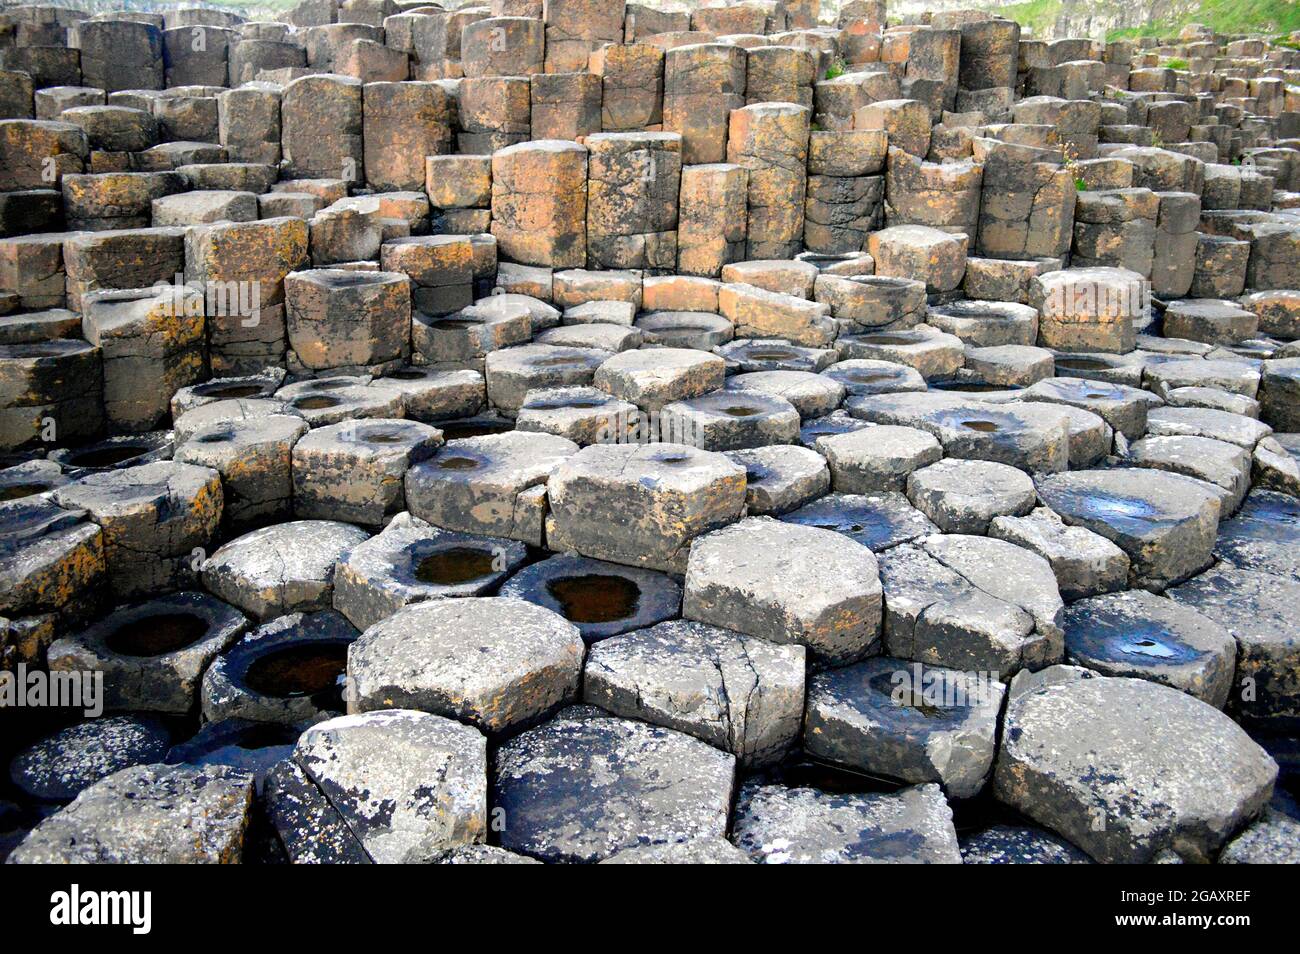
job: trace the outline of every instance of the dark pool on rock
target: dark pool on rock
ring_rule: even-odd
[[[1058,358],[1055,362],[1055,367],[1070,370],[1111,370],[1114,366],[1100,359],[1077,358]]]
[[[107,636],[106,645],[109,650],[120,655],[143,657],[158,656],[177,651],[193,644],[205,636],[209,629],[208,623],[200,617],[183,613],[169,613],[149,616],[126,623]]]
[[[495,572],[495,556],[491,551],[472,547],[451,547],[423,557],[414,567],[413,575],[422,582],[437,585],[456,585],[483,578]]]
[[[383,444],[395,444],[400,443],[407,437],[401,431],[395,430],[377,430],[361,433],[361,440],[366,443]]]
[[[462,456],[444,457],[437,462],[437,466],[441,469],[448,470],[457,470],[461,471],[472,470],[480,466],[481,462],[476,459]]]
[[[451,440],[491,435],[513,431],[513,423],[505,421],[489,421],[469,419],[469,420],[438,422],[437,427],[442,431],[445,440]]]
[[[742,405],[732,405],[720,409],[722,413],[732,417],[748,417],[760,415],[762,413],[761,409],[755,407]]]
[[[895,681],[895,674],[891,672],[882,672],[869,679],[871,689],[902,706],[928,718],[941,719],[948,715],[944,707],[925,702],[923,687],[912,687],[910,675],[901,684]]]
[[[993,433],[1000,429],[1000,425],[996,422],[984,420],[969,420],[961,422],[961,426],[965,428],[983,433]]]
[[[67,460],[67,464],[74,467],[99,468],[112,467],[116,465],[148,453],[149,448],[139,445],[112,445],[93,449],[74,454]]]
[[[51,488],[46,484],[29,483],[31,484],[16,484],[0,488],[0,501],[9,501],[45,492]]]
[[[299,409],[308,410],[324,409],[338,406],[341,402],[336,398],[325,395],[314,395],[312,396],[302,397],[294,400],[293,406]]]
[[[329,643],[313,641],[302,645],[284,647],[258,657],[249,666],[242,679],[248,688],[262,695],[283,698],[294,698],[306,696],[320,697],[319,705],[325,709],[339,710],[343,708],[340,680],[346,669],[347,643]]]
[[[226,400],[250,397],[262,394],[267,390],[264,386],[252,384],[233,384],[196,388],[194,392],[204,397],[209,397]]]
[[[621,576],[597,574],[588,574],[583,576],[569,577],[549,581],[546,585],[548,593],[560,603],[562,615],[576,623],[603,623],[628,618],[636,612],[640,597],[640,588],[633,581]]]

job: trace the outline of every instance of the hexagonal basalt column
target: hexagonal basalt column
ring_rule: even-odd
[[[405,508],[404,475],[410,467],[430,457],[442,442],[441,432],[431,426],[414,421],[380,418],[347,422],[316,428],[293,445],[293,492],[295,513],[302,518],[334,519],[375,527]]]
[[[104,704],[106,708],[185,713],[192,711],[197,700],[202,673],[216,655],[237,640],[247,627],[246,618],[233,607],[200,592],[182,592],[120,609],[79,633],[54,641],[48,654],[51,671],[91,671],[104,673]]]
[[[416,709],[463,720],[492,735],[532,721],[577,696],[584,646],[575,627],[548,609],[508,597],[435,600],[408,607],[368,629],[348,652],[349,705],[352,712],[396,708]]]
[[[281,104],[283,152],[290,171],[289,178],[328,177],[360,182],[363,166],[363,83],[358,79],[335,74],[302,76],[284,88]]]
[[[412,323],[412,343],[415,350],[426,362],[436,367],[477,369],[488,353],[528,342],[532,336],[532,318],[527,306],[519,302],[502,301],[500,296],[493,296],[443,317],[435,318],[417,314]]]
[[[103,430],[103,368],[99,350],[87,342],[57,339],[49,341],[0,345],[0,447],[11,450],[53,438],[61,442],[76,442],[97,436]],[[114,371],[115,386],[121,388],[116,365]]]
[[[688,551],[694,537],[738,519],[744,507],[745,471],[721,455],[676,444],[624,445],[597,444],[584,449],[557,467],[547,484],[551,514],[547,524],[549,546],[612,562],[683,572]]]
[[[615,396],[635,404],[644,410],[656,413],[669,403],[701,396],[722,386],[725,374],[725,362],[717,356],[688,349],[672,349],[664,348],[624,352],[607,359],[597,370],[593,379],[595,386]]]
[[[795,442],[799,432],[800,416],[793,404],[781,397],[743,390],[722,390],[665,405],[660,411],[659,426],[662,434],[671,435],[672,439],[713,451],[724,451]]]
[[[734,777],[735,758],[683,733],[629,719],[608,716],[591,707],[573,707],[546,724],[515,737],[500,747],[495,762],[493,802],[512,820],[502,833],[503,846],[551,861],[595,862],[626,848],[645,843],[677,842],[694,838],[724,836]]]
[[[816,659],[831,663],[850,662],[872,653],[878,645],[882,615],[882,591],[875,557],[869,549],[831,530],[754,517],[701,538],[692,547],[687,570],[683,613],[686,617],[782,643],[797,643],[808,647]],[[829,564],[837,567],[835,577],[829,580],[822,569]]]
[[[877,275],[905,278],[924,281],[931,292],[951,291],[959,286],[965,271],[969,239],[964,233],[951,234],[925,225],[898,225],[870,234],[868,241],[868,250],[875,261]]]
[[[373,861],[380,863],[427,863],[453,847],[483,842],[487,824],[486,739],[475,729],[445,718],[410,710],[388,710],[335,718],[311,727],[299,739],[292,758],[334,809]]]
[[[359,633],[339,614],[329,610],[310,614],[293,613],[278,618],[255,629],[213,661],[204,674],[201,689],[201,706],[204,718],[211,724],[230,719],[297,726],[344,713],[343,679],[348,648]]]
[[[394,517],[380,534],[355,546],[336,566],[334,581],[334,607],[362,631],[411,604],[440,598],[482,595],[495,587],[524,561],[527,552],[523,543],[499,537],[486,537],[439,529],[407,512]]]
[[[513,432],[450,441],[428,460],[409,469],[406,476],[406,500],[411,513],[441,528],[519,540],[536,545],[542,545],[547,477],[578,448],[573,442],[553,435]]]
[[[747,257],[751,259],[788,258],[802,250],[804,225],[804,200],[807,183],[808,140],[811,115],[810,108],[786,103],[760,103],[735,110],[730,115],[727,142],[727,161],[748,169],[747,208]]]
[[[10,618],[78,609],[81,603],[92,603],[105,577],[104,534],[99,527],[84,520],[84,515],[61,509],[41,494],[42,484],[27,484],[32,493],[0,504],[0,615]],[[39,652],[23,653],[31,663],[38,663]],[[6,663],[11,661],[7,648],[0,657]]]
[[[719,163],[683,166],[681,174],[681,189],[679,197],[678,246],[677,270],[683,274],[716,277],[724,266],[744,259],[747,216],[748,171],[741,166]]]
[[[1043,502],[1069,523],[1083,526],[1111,540],[1128,554],[1132,563],[1129,579],[1133,585],[1159,591],[1210,566],[1221,507],[1219,495],[1190,477],[1143,469],[1116,469],[1051,475],[1038,481],[1038,491]]]
[[[200,294],[188,288],[168,287],[162,290],[94,291],[83,300],[83,326],[88,342],[100,348],[104,366],[104,406],[108,425],[116,430],[148,431],[167,418],[170,395],[179,388],[193,383],[203,377],[206,363],[206,343],[204,335],[204,301]]]
[[[560,554],[527,567],[515,575],[501,588],[500,595],[519,598],[545,607],[559,614],[577,626],[582,637],[589,643],[633,629],[655,624],[678,615],[681,608],[681,586],[670,577],[650,570],[618,565],[571,554]]]
[[[701,623],[675,620],[604,640],[592,648],[584,673],[584,700],[619,715],[682,731],[736,755],[741,766],[760,767],[779,761],[793,747],[802,721],[806,654],[802,646],[784,646]]]
[[[285,279],[288,342],[297,361],[308,369],[366,368],[400,360],[409,348],[410,324],[410,296],[406,274],[390,272],[361,272],[337,269],[315,269],[288,274]]]
[[[613,354],[600,349],[567,347],[536,343],[527,345],[488,352],[485,359],[485,372],[487,392],[491,404],[508,415],[518,412],[530,391],[546,388],[590,385],[597,370]]]
[[[303,520],[269,526],[234,539],[217,550],[201,567],[204,587],[258,619],[269,619],[292,612],[307,612],[329,608],[332,601],[334,565],[369,536],[366,531],[344,523],[320,520]]]
[[[1119,268],[1086,268],[1048,272],[1037,276],[1030,283],[1029,304],[1038,309],[1040,314],[1038,341],[1039,346],[1065,351],[1091,351],[1126,353],[1134,349],[1137,321],[1145,315],[1150,302],[1140,274]]]
[[[94,473],[54,491],[54,501],[65,508],[85,510],[104,530],[104,550],[109,582],[116,596],[123,599],[172,590],[191,581],[197,569],[196,550],[200,555],[220,523],[223,503],[221,480],[216,470],[170,461],[160,461],[122,469]]]
[[[522,264],[560,268],[585,266],[587,253],[586,221],[587,209],[587,149],[575,143],[557,140],[543,140],[520,144],[496,151],[492,159],[492,234],[497,238],[502,256]]]
[[[670,133],[603,133],[587,137],[585,143],[590,151],[586,230],[588,264],[594,268],[640,268],[671,270],[676,266],[678,202],[681,168],[681,136]]]
[[[308,249],[308,225],[298,217],[275,217],[253,222],[221,222],[189,229],[186,235],[186,281],[199,283],[210,305],[206,322],[213,374],[236,374],[253,372],[269,364],[281,364],[285,349],[284,276],[306,264]]]
[[[664,129],[681,134],[683,139],[682,155],[684,164],[692,165],[724,162],[726,157],[729,114],[731,110],[743,108],[746,72],[746,53],[743,48],[726,44],[705,43],[677,47],[666,52],[664,68]]]
[[[998,715],[1006,688],[986,675],[932,667],[897,659],[879,658],[815,675],[809,683],[806,748],[815,757],[860,771],[913,783],[939,782],[952,798],[972,797],[982,789],[991,771],[996,747]]]
[[[288,517],[292,511],[291,455],[293,446],[309,429],[303,418],[286,414],[272,414],[266,416],[215,422],[198,427],[186,441],[175,449],[174,459],[179,462],[212,468],[221,475],[224,493],[223,525],[228,531],[239,533],[264,523]]]

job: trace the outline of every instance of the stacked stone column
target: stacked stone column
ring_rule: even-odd
[[[743,106],[746,81],[746,52],[742,47],[709,43],[674,48],[665,54],[664,77],[664,129],[682,135],[682,163],[692,165],[727,161],[728,126],[731,112]]]
[[[867,234],[880,227],[883,211],[884,179],[879,173],[884,169],[887,137],[883,130],[854,130],[838,131],[816,130],[810,134],[803,242],[808,250],[816,253],[833,255],[857,252],[864,248]]]
[[[686,165],[682,168],[678,226],[678,271],[684,274],[717,278],[725,265],[746,259],[746,241],[748,170],[742,166],[723,163]]]
[[[589,136],[585,142],[590,152],[588,170],[587,231],[587,264],[588,268],[674,270],[677,258],[678,197],[681,177],[681,136],[670,133],[608,133]]]
[[[792,258],[801,251],[803,233],[811,111],[808,107],[782,103],[763,103],[738,109],[731,113],[727,154],[728,161],[748,169],[747,206],[747,257],[751,259]]]
[[[587,252],[586,222],[588,157],[586,147],[566,141],[538,141],[514,146],[494,152],[492,159],[492,234],[496,237],[501,256],[522,264],[564,268],[585,267]]]

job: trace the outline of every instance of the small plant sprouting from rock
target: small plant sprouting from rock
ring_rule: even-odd
[[[830,80],[837,78],[843,75],[847,72],[847,66],[844,60],[837,58],[831,63],[826,72],[825,79]]]
[[[1073,145],[1065,142],[1062,146],[1063,168],[1072,176],[1077,192],[1087,191],[1087,183],[1082,174],[1082,170],[1079,163],[1077,151]]]

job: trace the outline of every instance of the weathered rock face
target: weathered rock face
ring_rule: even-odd
[[[477,730],[437,716],[404,709],[341,717],[320,723],[303,734],[294,750],[294,762],[329,801],[368,854],[377,863],[429,862],[447,848],[484,841],[486,830],[486,740]]]
[[[1226,716],[1190,696],[1145,680],[1098,677],[1076,671],[1051,669],[1012,685],[994,780],[998,798],[1065,836],[1101,862],[1145,862],[1167,847],[1193,861],[1207,861],[1232,833],[1265,806],[1278,770],[1272,759]]]
[[[147,717],[114,716],[70,727],[42,740],[19,754],[12,763],[10,774],[16,785],[35,798],[54,802],[70,800],[92,785],[104,778],[126,768],[161,761],[170,746],[170,734],[159,721]]]
[[[252,776],[224,766],[197,768],[186,766],[142,765],[123,769],[88,787],[66,808],[40,824],[8,858],[12,864],[131,864],[236,863],[241,860],[253,794]]]
[[[581,708],[567,710],[546,725],[521,734],[501,747],[496,756],[493,801],[505,810],[506,826],[501,833],[502,846],[552,862],[598,861],[640,844],[669,844],[725,834],[734,773],[734,758],[682,733]]]
[[[435,600],[404,610],[367,630],[349,652],[349,706],[352,711],[393,708],[422,710],[467,721],[492,734],[534,719],[576,696],[584,646],[575,627],[551,611],[519,600],[500,598],[467,598],[450,600]],[[484,633],[495,634],[494,644],[487,645]]]
[[[756,516],[704,537],[693,545],[687,569],[683,614],[688,618],[730,628],[779,643],[792,643],[806,646],[815,657],[840,664],[867,655],[876,647],[879,636],[882,597],[876,559],[869,549],[830,531]],[[833,560],[840,570],[833,584],[821,575],[818,559]]]
[[[492,163],[492,234],[496,237],[502,254],[521,263],[555,268],[580,267],[586,265],[587,150],[577,144],[558,141],[546,141],[516,146],[501,150],[494,155]]]
[[[744,505],[745,471],[719,454],[675,444],[645,445],[592,445],[558,466],[546,485],[549,503],[548,538],[553,546],[599,559],[682,572],[695,537],[739,519]]]
[[[893,795],[833,795],[810,788],[789,788],[773,785],[753,785],[742,790],[732,837],[736,844],[760,864],[877,863],[956,864],[962,863],[950,810],[936,785],[914,786]]]
[[[810,682],[804,744],[809,754],[855,769],[911,782],[938,782],[954,798],[970,797],[980,791],[992,768],[997,720],[1005,688],[995,679],[982,682],[973,675],[884,657],[816,675]]]
[[[676,229],[681,171],[681,137],[671,134],[602,133],[586,138],[588,151],[587,252],[589,268],[641,268],[674,271],[677,257]]]
[[[1110,471],[1090,471],[1050,476],[1038,481],[1040,499],[1070,523],[1089,529],[1111,540],[1128,554],[1131,562],[1130,579],[1134,585],[1157,590],[1199,572],[1210,564],[1220,509],[1219,497],[1194,479],[1171,474],[1118,469]]]
[[[584,671],[584,700],[619,715],[678,729],[734,754],[743,767],[761,766],[779,761],[793,746],[802,721],[805,653],[801,646],[781,646],[701,623],[674,620],[605,640],[593,647]]]

